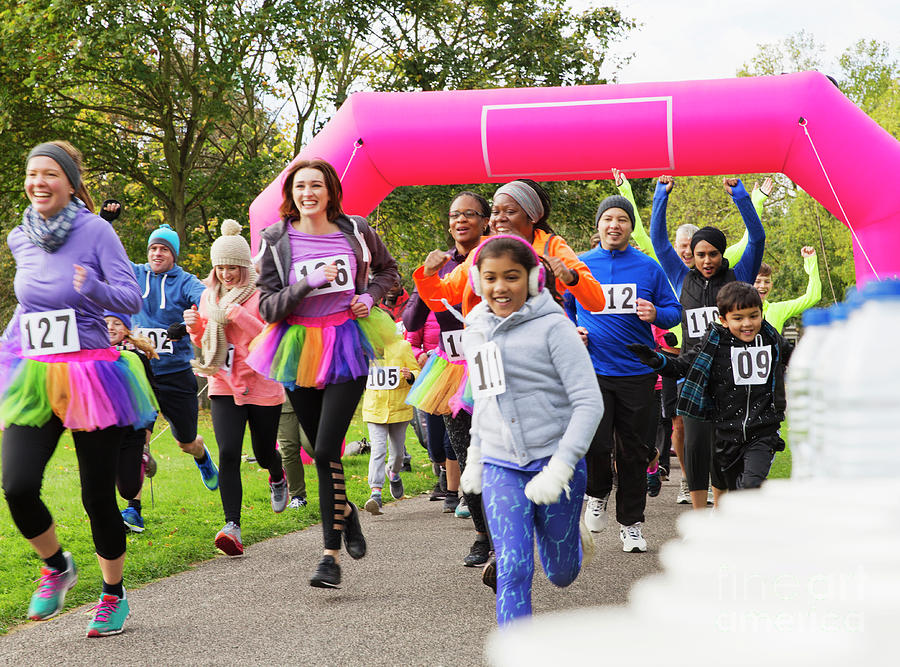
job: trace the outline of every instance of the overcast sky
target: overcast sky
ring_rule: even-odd
[[[618,55],[635,52],[634,59],[617,75],[620,83],[685,80],[731,77],[757,53],[757,44],[775,42],[804,29],[826,46],[826,74],[835,71],[837,57],[860,38],[873,39],[889,43],[897,55],[900,50],[900,0],[744,0],[738,3],[726,3],[721,0],[568,0],[573,8],[614,5],[625,15],[644,24],[632,33],[612,53]]]

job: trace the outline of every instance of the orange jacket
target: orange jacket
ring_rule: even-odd
[[[568,290],[586,308],[592,311],[602,310],[605,306],[605,297],[602,287],[561,236],[551,234],[539,229],[535,229],[532,247],[539,256],[547,255],[560,258],[566,266],[578,273],[578,281],[569,287],[557,279],[556,284],[557,291],[562,295]],[[463,316],[482,300],[473,292],[468,276],[474,252],[471,252],[464,263],[459,265],[450,273],[442,278],[436,274],[425,276],[423,265],[417,268],[413,276],[419,295],[433,311],[443,311],[447,308],[441,303],[441,299],[446,299],[449,304],[462,303]],[[479,242],[484,241],[488,237],[482,237]]]

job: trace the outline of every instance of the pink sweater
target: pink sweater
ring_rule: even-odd
[[[427,352],[438,347],[440,339],[440,327],[438,323],[434,312],[432,311],[428,316],[423,327],[415,331],[406,331],[404,337],[410,343],[414,355],[417,359],[423,352]]]
[[[242,304],[232,306],[228,313],[228,322],[225,327],[226,341],[234,347],[230,374],[221,368],[214,376],[209,378],[209,396],[232,395],[236,405],[248,404],[269,406],[282,404],[284,400],[284,390],[281,384],[266,378],[255,371],[246,364],[249,343],[263,330],[265,323],[258,313],[259,290]],[[200,321],[196,327],[188,329],[193,343],[199,347],[207,322],[207,300],[210,289],[204,291],[199,305]]]

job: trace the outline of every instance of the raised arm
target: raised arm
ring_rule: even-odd
[[[816,304],[820,301],[822,288],[816,252],[811,246],[806,246],[801,249],[801,253],[804,263],[804,269],[809,277],[806,292],[801,296],[794,299],[781,301],[769,304],[766,319],[781,333],[785,321],[802,313]]]
[[[632,205],[634,212],[634,229],[632,235],[634,241],[637,248],[652,258],[658,261],[652,242],[644,227],[637,205],[635,201],[630,183],[622,172],[614,168],[612,171],[620,194],[628,200]]]
[[[767,177],[761,186],[757,181],[751,194],[751,200],[759,218],[761,219],[764,211],[764,203],[773,189],[773,184],[772,179]],[[749,240],[749,234],[746,229],[738,242],[726,249],[724,256],[729,261],[729,265],[733,267],[739,262],[741,258]]]
[[[420,297],[427,307],[435,312],[442,312],[448,309],[442,303],[443,298],[450,304],[460,304],[463,300],[464,292],[473,253],[470,253],[465,262],[458,265],[448,274],[443,277],[438,276],[438,271],[449,258],[449,254],[438,251],[432,251],[426,259],[426,263],[417,268],[413,274],[413,279]],[[438,264],[440,254],[446,255],[446,259]]]
[[[668,237],[666,217],[666,211],[669,194],[674,186],[674,177],[664,175],[659,178],[654,195],[651,215],[650,236],[657,260],[660,264],[673,287],[678,290],[682,284],[689,270],[673,248]]]
[[[741,215],[748,233],[749,238],[747,248],[738,263],[733,267],[737,280],[752,284],[756,278],[762,259],[765,243],[765,232],[749,195],[740,180],[736,178],[724,178],[723,182],[726,192],[731,196]]]

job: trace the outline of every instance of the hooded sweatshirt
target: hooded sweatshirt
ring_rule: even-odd
[[[603,401],[587,352],[574,326],[546,289],[528,299],[521,309],[503,319],[494,315],[483,301],[474,307],[467,317],[463,340],[471,381],[477,383],[475,356],[482,345],[491,341],[497,344],[502,360],[506,390],[500,395],[475,399],[471,432],[471,446],[480,446],[483,459],[507,462],[513,467],[525,469],[533,462],[554,455],[573,468],[586,453],[603,413]]]
[[[136,313],[140,304],[140,293],[131,272],[128,259],[120,240],[110,224],[84,207],[78,211],[67,239],[55,253],[48,253],[32,243],[20,226],[9,232],[7,243],[16,262],[14,289],[19,305],[7,331],[8,336],[19,336],[19,318],[22,313],[32,313],[71,308],[75,310],[76,321],[81,349],[101,349],[109,347],[109,338],[104,316],[104,309],[125,313]],[[80,292],[75,290],[73,283],[75,263],[87,269],[87,278]]]
[[[168,272],[154,273],[148,264],[139,265],[131,263],[142,297],[141,311],[133,317],[133,324],[144,334],[148,335],[147,329],[158,330],[148,336],[157,343],[158,359],[150,360],[155,375],[164,375],[190,369],[190,362],[193,357],[193,350],[188,336],[178,341],[169,341],[164,333],[171,324],[183,322],[183,312],[195,305],[199,306],[205,286],[196,276],[185,271],[176,264]]]

